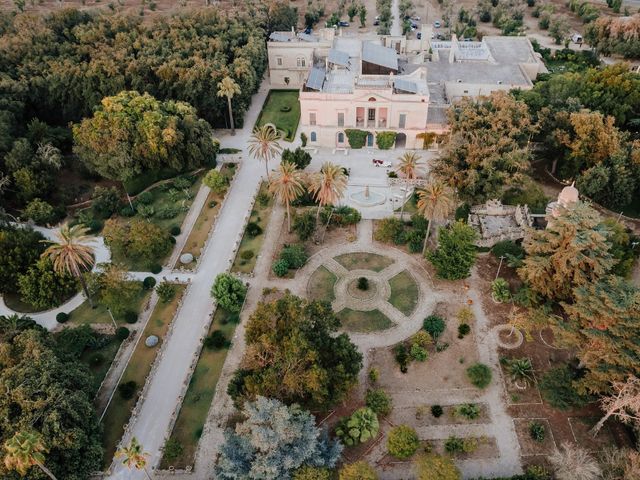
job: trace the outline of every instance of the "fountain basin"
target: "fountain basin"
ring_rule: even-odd
[[[369,207],[384,204],[386,201],[387,197],[383,194],[373,191],[369,191],[361,190],[363,191],[355,192],[348,197],[355,203],[360,206],[365,207]]]

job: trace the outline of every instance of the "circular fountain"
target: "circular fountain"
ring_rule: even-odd
[[[360,206],[365,207],[369,207],[384,204],[386,200],[386,196],[384,194],[376,192],[371,192],[368,185],[362,190],[351,194],[349,198],[355,203]]]

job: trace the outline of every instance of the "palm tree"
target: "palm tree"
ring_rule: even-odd
[[[48,451],[43,443],[41,434],[34,432],[17,432],[12,438],[5,442],[4,446],[6,451],[4,459],[4,463],[7,469],[17,471],[21,476],[25,476],[30,468],[35,465],[53,480],[57,480],[53,473],[44,466],[44,454]]]
[[[235,135],[235,128],[232,109],[231,102],[232,98],[237,94],[241,93],[241,89],[239,85],[229,76],[225,76],[217,85],[217,97],[226,97],[228,104],[228,109],[232,133],[232,135]]]
[[[320,209],[326,205],[338,203],[343,196],[347,185],[347,177],[344,171],[343,167],[326,161],[322,166],[320,172],[313,174],[310,179],[309,189],[319,204],[317,212],[316,219],[319,217]]]
[[[269,160],[281,153],[282,148],[278,141],[280,137],[276,130],[271,125],[264,125],[261,127],[255,127],[249,140],[249,152],[257,159],[265,162],[266,174],[268,179],[269,174],[268,165]]]
[[[143,470],[149,480],[152,480],[146,468],[148,453],[143,451],[143,447],[134,436],[127,447],[122,447],[116,451],[115,456],[117,458],[123,457],[122,464],[127,466],[130,469],[134,468],[138,470]]]
[[[269,192],[278,197],[279,201],[286,205],[288,224],[288,231],[291,232],[291,223],[290,206],[291,202],[298,198],[304,191],[302,172],[298,170],[295,164],[288,162],[282,162],[279,167],[277,174],[269,179]]]
[[[446,218],[452,211],[455,206],[454,195],[454,191],[444,183],[436,180],[432,180],[423,189],[417,192],[419,197],[417,205],[419,213],[429,220],[425,237],[423,249],[423,255],[425,253],[431,225],[435,221],[440,221]]]
[[[401,211],[401,220],[403,220],[404,209],[406,201],[406,196],[409,186],[409,182],[416,179],[422,171],[424,166],[421,161],[421,157],[416,152],[405,152],[400,158],[400,163],[396,169],[396,172],[402,175],[405,180],[405,186]]]
[[[90,270],[95,263],[93,254],[95,248],[91,245],[94,240],[92,236],[87,235],[88,229],[80,224],[70,227],[65,222],[56,233],[56,240],[52,241],[44,241],[51,244],[42,254],[42,256],[51,259],[55,271],[61,274],[70,274],[76,277],[80,282],[84,292],[92,307],[93,303],[89,294],[86,283],[83,276],[83,272]]]

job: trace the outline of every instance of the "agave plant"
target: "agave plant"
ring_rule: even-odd
[[[519,381],[524,382],[527,386],[533,379],[533,367],[530,358],[521,358],[509,361],[508,366],[508,371],[513,381]]]
[[[492,284],[492,295],[495,300],[496,301],[501,303],[506,302],[511,300],[511,294],[508,282],[503,278],[499,277],[494,280]]]
[[[377,415],[372,409],[365,407],[357,410],[348,418],[342,420],[338,425],[336,429],[336,434],[346,446],[354,446],[366,442],[374,437],[378,434],[379,426]]]

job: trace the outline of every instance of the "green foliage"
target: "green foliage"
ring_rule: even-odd
[[[478,446],[478,440],[474,438],[461,438],[454,436],[450,436],[445,442],[445,451],[450,454],[470,453],[476,450]]]
[[[397,132],[389,131],[376,132],[376,144],[380,150],[387,150],[391,148],[394,144],[396,139]]]
[[[409,353],[405,344],[401,343],[395,346],[393,350],[394,354],[394,358],[399,365],[402,373],[407,373],[409,364],[411,357],[410,359]]]
[[[369,282],[367,278],[365,277],[359,277],[357,281],[357,288],[360,290],[365,291],[369,289]]]
[[[64,312],[58,312],[60,313],[56,314],[56,321],[59,323],[66,323],[69,319],[69,314]]]
[[[144,278],[143,283],[143,288],[147,290],[153,289],[154,288],[156,284],[156,279],[153,277],[149,276]]]
[[[462,323],[458,325],[458,338],[461,339],[465,336],[471,332],[471,328],[468,323],[467,325],[466,323]]]
[[[509,240],[504,240],[497,243],[491,248],[491,252],[496,258],[505,257],[509,255],[515,257],[524,257],[525,253],[524,248],[517,243],[513,241]]]
[[[399,218],[393,217],[388,217],[378,221],[378,226],[374,233],[374,239],[380,242],[387,243],[403,244],[406,240],[404,236],[404,224]]]
[[[417,476],[416,480],[461,480],[462,476],[458,469],[450,457],[430,454],[421,457],[416,461]]]
[[[117,339],[121,341],[125,340],[129,337],[130,333],[129,329],[123,326],[124,327],[118,327],[116,330],[115,334]]]
[[[365,145],[367,136],[370,132],[357,129],[345,129],[345,133],[348,139],[350,148],[355,149],[360,149]]]
[[[146,93],[142,95],[135,91],[123,91],[117,95],[103,99],[91,118],[85,118],[81,123],[73,125],[74,150],[88,168],[106,178],[123,181],[131,178],[147,170],[168,167],[179,171],[193,168],[206,164],[216,153],[212,138],[211,126],[204,120],[197,118],[196,110],[187,103],[171,101],[160,101]]]
[[[182,456],[184,449],[182,445],[178,440],[174,438],[170,438],[165,444],[162,450],[163,452],[163,458],[170,462],[174,461]]]
[[[430,315],[424,319],[423,324],[423,329],[430,334],[432,338],[437,339],[444,331],[446,327],[445,319],[436,315]]]
[[[468,219],[468,215],[470,214],[471,208],[469,204],[467,203],[463,203],[463,204],[456,208],[455,214],[454,216],[456,221],[460,220],[466,223]]]
[[[92,195],[92,202],[91,209],[97,217],[104,219],[109,218],[120,209],[122,203],[120,197],[117,187],[104,187],[96,186]]]
[[[282,298],[268,303],[260,303],[247,322],[246,331],[247,347],[243,361],[244,370],[239,374],[228,392],[234,400],[251,399],[259,395],[280,399],[288,403],[296,403],[316,408],[328,408],[343,398],[357,380],[357,376],[362,364],[362,356],[346,334],[335,335],[340,323],[328,303],[315,301],[310,302],[286,293]],[[297,359],[294,364],[289,363],[291,358]]]
[[[532,439],[537,442],[543,442],[546,436],[546,431],[542,423],[535,421],[531,421],[528,426],[529,434]]]
[[[320,217],[321,223],[326,225],[328,221],[330,225],[341,226],[345,226],[357,224],[361,219],[361,213],[355,208],[344,205],[335,208],[328,206],[324,207],[320,212]]]
[[[295,215],[292,227],[293,231],[297,234],[300,241],[308,240],[312,236],[315,231],[316,227],[316,220],[314,215],[311,211],[307,211],[299,215]]]
[[[471,267],[475,264],[476,250],[474,243],[476,236],[475,230],[461,221],[457,221],[451,226],[447,228],[440,228],[438,236],[438,246],[436,250],[428,253],[428,258],[434,266],[439,277],[450,280],[455,280],[465,278],[469,276]]]
[[[42,241],[44,238],[40,233],[30,228],[23,228],[0,224],[0,293],[16,293],[18,290],[18,278],[29,270],[29,268],[37,262],[46,246]]]
[[[476,404],[470,403],[467,403],[456,406],[454,410],[454,415],[459,416],[465,418],[469,420],[473,420],[478,418],[481,412],[480,407]]]
[[[444,413],[443,408],[439,405],[433,405],[430,410],[432,415],[436,418],[439,418]]]
[[[371,368],[368,373],[368,376],[370,381],[375,384],[378,381],[379,377],[379,372],[377,368]]]
[[[312,159],[311,155],[306,151],[299,147],[294,150],[286,149],[283,150],[281,158],[281,162],[285,162],[292,163],[300,170],[304,170],[310,163]]]
[[[467,376],[472,384],[478,388],[485,389],[491,382],[492,378],[492,374],[491,370],[487,365],[480,363],[476,363],[470,367],[466,370]]]
[[[294,244],[292,245],[285,245],[280,254],[280,259],[286,262],[289,268],[294,269],[298,269],[302,267],[306,262],[309,256],[307,255],[303,245],[299,244]]]
[[[509,374],[514,381],[523,381],[526,383],[533,381],[533,366],[529,358],[519,358],[517,359],[512,359],[506,361],[507,370]]]
[[[357,462],[345,465],[339,470],[339,480],[377,480],[378,477],[375,471],[370,465],[363,461],[359,461]]]
[[[498,277],[493,281],[491,285],[492,295],[495,300],[502,303],[507,302],[511,300],[511,294],[509,284],[504,278]]]
[[[137,383],[134,381],[130,381],[122,383],[118,386],[118,391],[122,399],[127,400],[132,399],[135,395],[137,391]]]
[[[32,220],[37,224],[42,225],[47,225],[53,222],[57,216],[55,209],[48,203],[38,198],[35,198],[30,201],[22,211],[22,216],[27,219]]]
[[[305,465],[296,470],[293,475],[292,480],[332,480],[332,475],[331,471],[326,468],[316,467]]]
[[[43,310],[56,307],[60,305],[76,292],[77,288],[77,283],[74,277],[68,274],[59,274],[54,269],[51,260],[47,258],[40,258],[33,266],[29,268],[25,274],[21,274],[18,278],[19,291],[21,300],[33,306]]]
[[[289,269],[289,265],[287,261],[282,259],[279,259],[273,263],[272,270],[275,275],[279,277],[283,277],[287,274]]]
[[[390,454],[399,459],[405,459],[411,457],[417,450],[420,444],[418,436],[414,429],[406,425],[400,425],[390,430],[387,440],[387,447]]]
[[[343,448],[339,443],[329,440],[315,424],[315,417],[297,405],[288,406],[276,400],[260,397],[254,402],[246,402],[243,411],[244,420],[238,423],[235,429],[226,429],[224,442],[220,447],[220,455],[214,469],[216,479],[227,480],[257,478],[251,472],[268,472],[259,474],[260,478],[273,480],[288,478],[302,467],[312,465],[317,468],[334,468]]]
[[[335,431],[337,437],[347,446],[355,446],[368,441],[376,437],[379,430],[379,423],[376,413],[370,408],[360,408],[353,413],[350,417],[342,419],[338,424]]]
[[[128,306],[134,303],[136,298],[140,291],[141,287],[140,283],[131,281],[127,273],[124,269],[113,264],[110,264],[100,272],[92,274],[93,278],[91,280],[92,285],[97,291],[97,295],[98,303],[108,308],[116,315],[122,315]]]
[[[514,186],[505,191],[502,196],[502,202],[506,205],[527,205],[532,213],[545,213],[545,209],[549,201],[539,185],[532,181],[526,181],[520,186]]]
[[[539,387],[544,400],[554,407],[560,410],[567,410],[573,407],[581,407],[587,404],[591,399],[589,396],[580,394],[574,386],[574,382],[579,379],[579,373],[573,370],[568,366],[561,367],[552,369],[546,372],[539,383]]]
[[[416,343],[412,343],[410,347],[409,352],[410,357],[414,360],[422,362],[426,361],[428,357],[428,353],[426,349],[422,346]]]
[[[365,399],[366,406],[375,412],[376,414],[384,416],[388,415],[391,411],[392,407],[392,401],[385,391],[381,389],[377,389],[373,390],[368,389],[366,394]]]
[[[126,323],[132,324],[136,323],[138,319],[138,313],[134,311],[128,310],[126,311],[125,311],[123,316]]]
[[[224,273],[217,276],[211,290],[211,294],[218,304],[221,307],[230,312],[239,312],[246,296],[247,286],[239,279],[227,273]]]
[[[256,237],[261,234],[262,234],[262,228],[258,223],[254,222],[249,222],[246,228],[246,232],[249,237]]]
[[[176,292],[175,286],[165,281],[163,281],[155,287],[155,291],[159,298],[163,303],[167,303],[172,300]]]
[[[205,176],[202,182],[207,186],[214,192],[218,194],[222,194],[227,188],[229,184],[229,181],[227,177],[219,171],[212,168]]]
[[[138,258],[146,261],[152,263],[160,259],[169,252],[171,248],[170,235],[155,224],[146,221],[141,219],[134,219],[126,223],[114,219],[110,219],[105,222],[103,233],[106,243],[109,247],[117,249],[124,255],[129,258]]]
[[[0,383],[10,389],[0,397],[0,411],[12,413],[0,417],[0,443],[4,445],[14,434],[27,428],[42,435],[42,440],[49,450],[46,455],[46,465],[58,479],[81,480],[89,477],[91,473],[100,469],[102,457],[101,432],[92,403],[95,392],[94,380],[86,365],[78,360],[77,349],[81,352],[86,348],[86,342],[76,347],[81,340],[77,336],[70,342],[58,342],[59,335],[54,336],[25,319],[17,321],[9,332],[4,325],[0,326],[3,350],[3,366],[0,370]],[[4,463],[0,461],[0,477],[9,480],[20,479],[17,473],[8,470]],[[41,478],[38,468],[32,468],[26,478]],[[96,339],[89,327],[81,337]],[[47,408],[34,408],[34,399]],[[65,329],[66,335],[80,329]]]
[[[210,335],[206,337],[203,343],[206,348],[213,350],[219,350],[228,347],[230,343],[227,339],[224,334],[221,330],[214,330]]]

